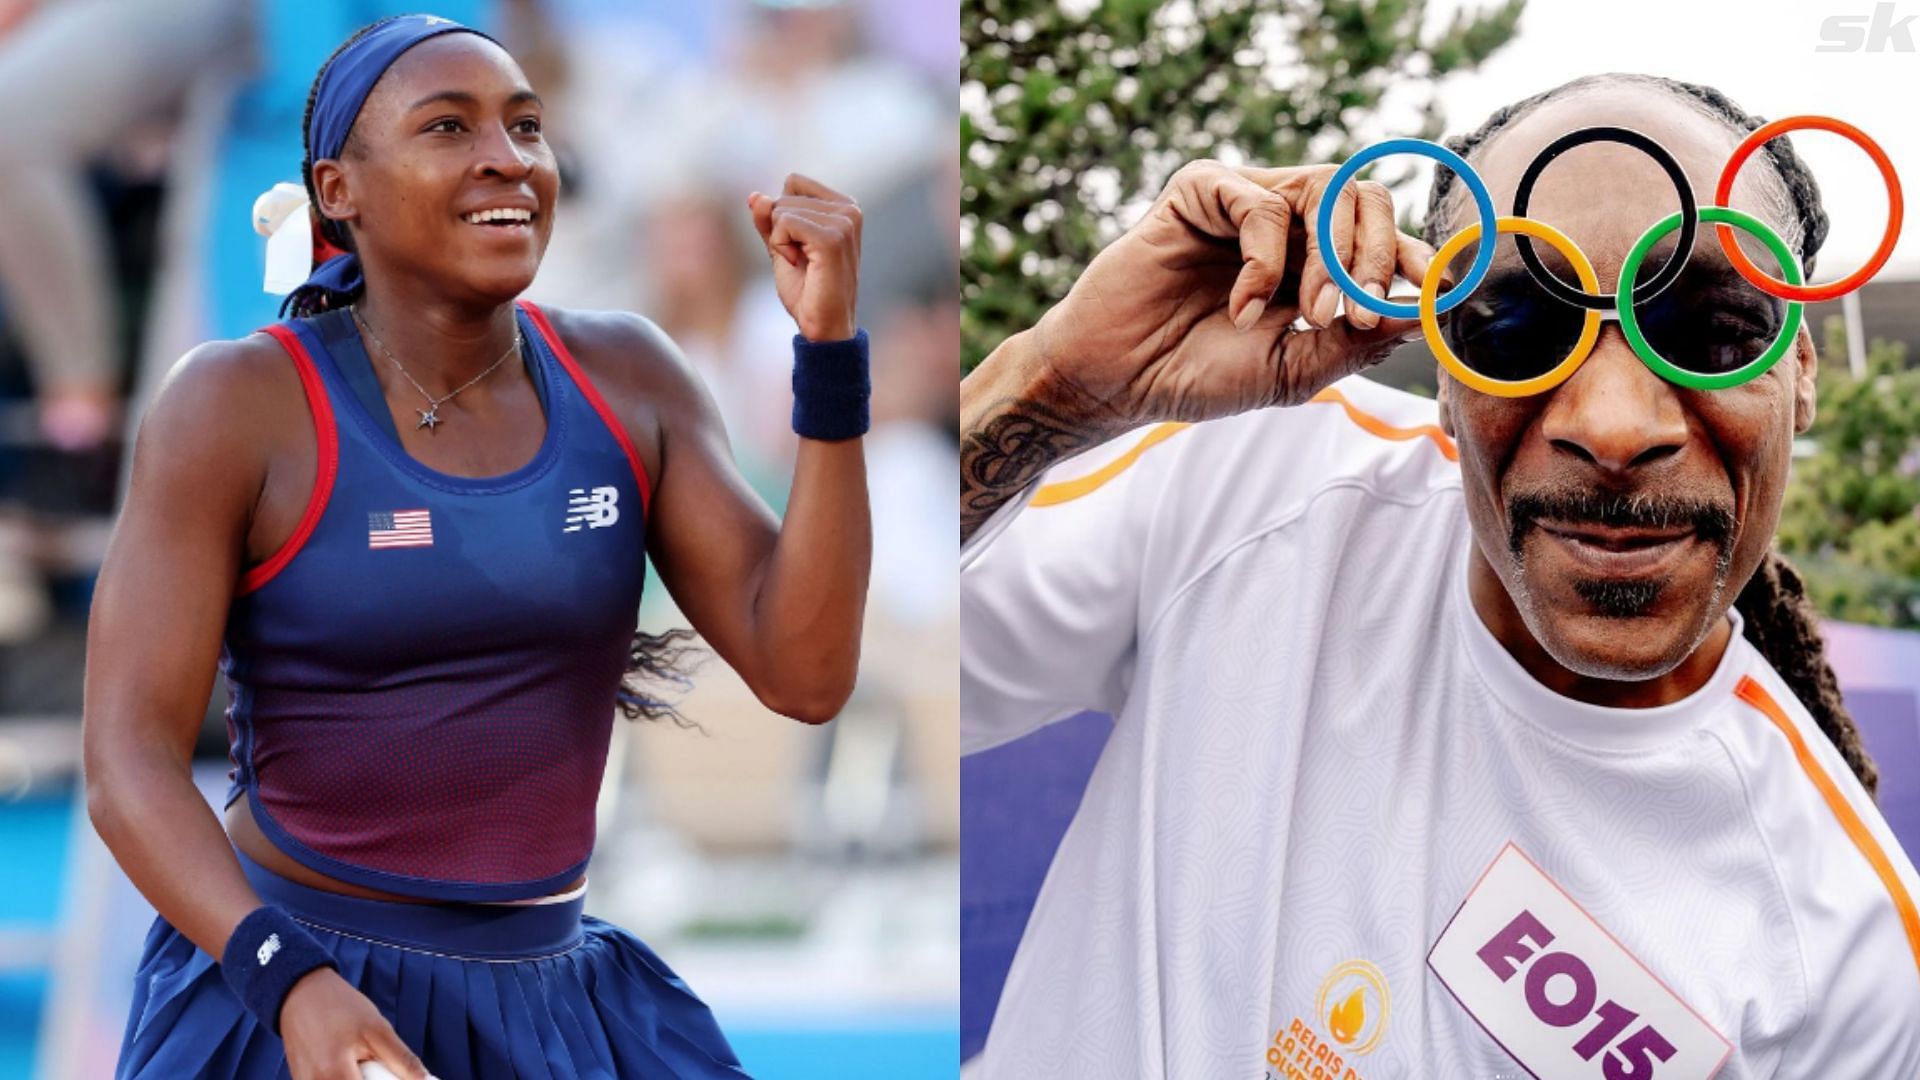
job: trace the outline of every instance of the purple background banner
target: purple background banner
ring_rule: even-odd
[[[961,861],[961,1046],[963,1059],[977,1053],[984,1042],[1001,989],[1039,889],[1113,724],[1109,717],[1088,712],[1050,726],[1023,739],[963,759],[961,769],[962,826]],[[1826,627],[1830,657],[1867,746],[1880,768],[1879,805],[1907,852],[1920,852],[1920,633],[1829,622]]]

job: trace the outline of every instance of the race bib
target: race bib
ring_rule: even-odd
[[[1709,1080],[1732,1053],[1732,1045],[1670,989],[1511,842],[1483,874],[1430,951],[1427,964],[1467,1012],[1522,1066],[1537,1077],[1573,1080]]]

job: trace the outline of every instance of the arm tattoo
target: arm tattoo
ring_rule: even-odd
[[[1026,487],[1034,477],[1058,460],[1105,440],[1106,436],[1052,409],[1030,400],[1007,398],[992,405],[978,424],[962,434],[961,461],[961,535],[963,542],[1005,502]]]

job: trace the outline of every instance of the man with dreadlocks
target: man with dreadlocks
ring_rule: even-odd
[[[1005,343],[962,385],[963,753],[992,747],[1088,707],[1112,712],[1116,723],[1036,904],[981,1059],[984,1077],[1571,1077],[1920,1077],[1920,881],[1871,800],[1875,775],[1836,691],[1796,575],[1770,551],[1794,438],[1813,418],[1816,354],[1805,329],[1766,375],[1727,390],[1689,390],[1658,377],[1611,327],[1570,379],[1534,397],[1495,397],[1443,375],[1436,404],[1353,378],[1419,327],[1342,304],[1322,259],[1336,257],[1370,296],[1426,274],[1434,249],[1398,231],[1388,191],[1362,181],[1338,194],[1329,237],[1315,227],[1333,168],[1234,168],[1204,161],[1181,168],[1142,220],[1095,258],[1064,300]],[[1457,146],[1505,209],[1533,157],[1565,133],[1602,124],[1633,129],[1665,146],[1700,190],[1757,122],[1713,90],[1655,78],[1603,76],[1579,80],[1506,109]],[[1638,236],[1675,209],[1674,183],[1634,147],[1595,142],[1558,158],[1533,191],[1526,216],[1562,229],[1590,257],[1605,289]],[[1773,340],[1783,311],[1703,241],[1676,282],[1670,331],[1716,349]],[[1778,139],[1740,175],[1731,204],[1766,221],[1809,263],[1827,228],[1812,178]],[[1508,245],[1448,333],[1485,333],[1481,351],[1565,354],[1567,340],[1529,332],[1545,302]],[[1428,211],[1429,240],[1454,235],[1474,214],[1443,171]]]
[[[116,1075],[133,1080],[358,1080],[369,1062],[403,1078],[616,1077],[732,1078],[746,1075],[705,1003],[637,937],[582,913],[597,799],[623,677],[670,669],[676,643],[633,636],[648,555],[692,625],[768,707],[807,723],[829,721],[852,692],[871,545],[860,437],[867,421],[866,337],[854,325],[861,216],[851,200],[803,176],[744,200],[796,328],[793,423],[801,442],[786,517],[777,520],[738,475],[711,399],[669,340],[638,316],[543,309],[522,301],[550,237],[560,180],[537,93],[494,39],[441,17],[403,16],[362,29],[321,67],[307,112],[306,190],[336,252],[290,297],[293,317],[245,340],[208,343],[178,365],[142,423],[128,498],[99,578],[89,638],[84,736],[90,816],[121,867],[160,913],[148,936]],[[221,826],[188,768],[216,662],[231,688],[232,778]]]

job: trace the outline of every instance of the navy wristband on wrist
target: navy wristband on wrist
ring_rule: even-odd
[[[794,400],[792,416],[793,430],[802,437],[821,440],[842,440],[863,436],[869,428],[870,382],[868,360],[868,337],[863,328],[851,339],[816,343],[796,334],[794,341],[795,360],[792,381]]]
[[[244,1006],[278,1035],[280,1008],[293,985],[304,975],[320,967],[337,968],[337,964],[317,939],[282,909],[264,905],[247,915],[234,930],[223,952],[221,967],[225,980]]]

